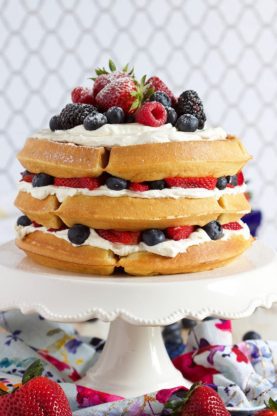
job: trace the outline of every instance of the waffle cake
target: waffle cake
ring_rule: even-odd
[[[240,219],[251,210],[245,194],[245,185],[242,169],[251,157],[238,138],[228,134],[220,127],[207,127],[203,105],[197,93],[192,90],[186,90],[177,98],[159,77],[153,77],[137,81],[133,73],[126,68],[118,72],[110,62],[111,72],[98,69],[92,88],[77,87],[72,92],[72,103],[67,104],[58,115],[52,117],[48,127],[31,135],[18,155],[18,159],[24,168],[15,205],[25,214],[18,218],[16,228],[17,235],[16,244],[35,262],[53,268],[89,274],[109,275],[120,269],[131,275],[140,276],[194,272],[208,270],[225,265],[245,251],[253,241],[247,226]]]

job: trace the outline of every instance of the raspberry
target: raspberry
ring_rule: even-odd
[[[97,230],[97,233],[103,238],[111,242],[124,244],[129,245],[135,245],[139,243],[140,237],[140,232],[123,231],[107,230]]]
[[[196,91],[191,90],[187,90],[182,93],[179,98],[177,104],[176,109],[179,116],[185,114],[190,114],[198,118],[199,123],[198,128],[203,130],[206,119],[206,116],[204,112],[203,105]]]
[[[149,190],[149,186],[146,184],[145,183],[131,182],[129,186],[129,188],[131,191],[138,192],[143,192]]]
[[[136,120],[138,123],[154,127],[158,127],[166,123],[167,117],[167,113],[164,106],[160,103],[154,101],[152,102],[145,102],[139,110],[137,111],[136,116]]]
[[[237,222],[230,222],[226,224],[223,224],[222,227],[223,229],[232,230],[241,230],[243,228],[241,224]]]
[[[211,190],[215,189],[217,181],[217,179],[212,177],[205,177],[201,178],[197,177],[190,177],[186,178],[178,177],[174,177],[172,178],[165,178],[165,182],[166,182],[168,186],[172,187],[191,188],[203,188]]]
[[[90,190],[93,190],[97,188],[101,185],[100,179],[98,178],[84,177],[80,178],[55,178],[54,180],[54,184],[55,186],[59,186],[75,188],[86,188]]]
[[[194,232],[196,227],[188,225],[189,226],[170,227],[166,229],[166,234],[169,239],[178,240],[189,238],[188,237],[192,234],[190,233]]]
[[[241,171],[237,174],[237,178],[238,186],[242,186],[244,183],[244,176],[242,171]]]
[[[163,92],[170,98],[172,105],[175,105],[176,101],[176,99],[174,95],[164,82],[158,77],[156,76],[152,76],[154,77],[149,78],[146,85],[150,85],[154,90],[156,92],[161,91],[159,92]]]
[[[79,86],[74,88],[71,93],[72,102],[74,103],[89,104],[94,104],[94,102],[93,93],[91,89]]]

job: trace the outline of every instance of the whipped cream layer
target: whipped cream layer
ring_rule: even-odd
[[[63,142],[90,147],[96,147],[103,146],[108,148],[114,146],[126,146],[143,144],[156,143],[194,141],[209,140],[207,141],[224,140],[227,138],[227,134],[221,127],[211,128],[207,128],[193,132],[183,132],[179,131],[170,123],[157,127],[146,126],[138,123],[128,123],[124,124],[107,124],[93,131],[86,130],[82,124],[71,129],[52,131],[49,129],[40,130],[31,136],[35,139],[44,139],[59,142]]]
[[[95,230],[91,229],[90,234],[88,238],[83,245],[88,245],[94,247],[110,250],[117,255],[122,256],[126,256],[133,253],[140,252],[148,252],[163,256],[172,258],[181,253],[185,253],[189,247],[212,241],[208,235],[203,229],[199,228],[189,236],[189,238],[177,241],[173,240],[167,240],[154,246],[149,246],[142,242],[136,245],[128,245],[117,243],[113,243],[100,237]],[[62,230],[55,232],[50,232],[44,227],[37,228],[32,225],[24,227],[22,226],[16,226],[17,237],[22,239],[27,235],[36,231],[39,231],[53,235],[68,242],[74,246],[78,247],[70,242],[67,235],[69,230]],[[235,236],[240,236],[248,240],[250,237],[250,232],[248,226],[240,220],[239,222],[243,229],[239,230],[224,230],[224,235],[221,240],[225,241]]]
[[[49,185],[41,187],[33,187],[31,183],[23,181],[19,183],[19,191],[30,193],[33,198],[42,200],[51,195],[55,195],[61,204],[67,197],[72,197],[78,195],[90,196],[92,197],[97,196],[120,197],[128,196],[129,197],[149,199],[162,198],[171,198],[175,199],[184,198],[205,198],[214,197],[217,199],[224,195],[231,195],[240,194],[246,192],[246,184],[232,188],[225,188],[223,191],[216,188],[214,190],[210,190],[203,188],[184,188],[178,187],[166,188],[162,190],[149,190],[141,192],[137,192],[126,189],[119,191],[110,190],[105,184],[94,190],[90,190],[85,188],[74,188]]]

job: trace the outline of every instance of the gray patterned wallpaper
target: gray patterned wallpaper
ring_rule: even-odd
[[[254,205],[263,209],[265,216],[265,222],[262,235],[277,246],[277,136],[277,0],[0,0],[0,180],[1,194],[14,191],[20,168],[15,159],[15,153],[22,145],[27,135],[35,129],[47,125],[50,117],[68,101],[71,88],[79,84],[88,84],[93,67],[106,64],[108,58],[112,57],[119,65],[129,62],[135,65],[137,74],[158,74],[177,92],[190,88],[196,89],[204,101],[210,123],[223,125],[228,131],[241,136],[255,158],[246,171],[254,196]]]

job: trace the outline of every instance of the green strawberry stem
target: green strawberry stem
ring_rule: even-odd
[[[277,403],[271,398],[270,397],[268,404],[266,405],[270,410],[277,411]]]
[[[112,73],[117,71],[117,68],[114,62],[110,59],[109,58],[108,64],[110,72],[104,67],[102,68],[97,68],[95,69],[96,77],[90,78],[91,79],[95,81],[96,78],[101,75],[106,74]],[[128,75],[134,77],[134,67],[130,69],[129,68],[129,64],[126,64],[121,70],[121,72],[126,73],[126,75]]]
[[[35,377],[41,376],[44,369],[43,365],[40,359],[36,359],[25,371],[22,380],[22,384],[26,384],[29,381]]]

